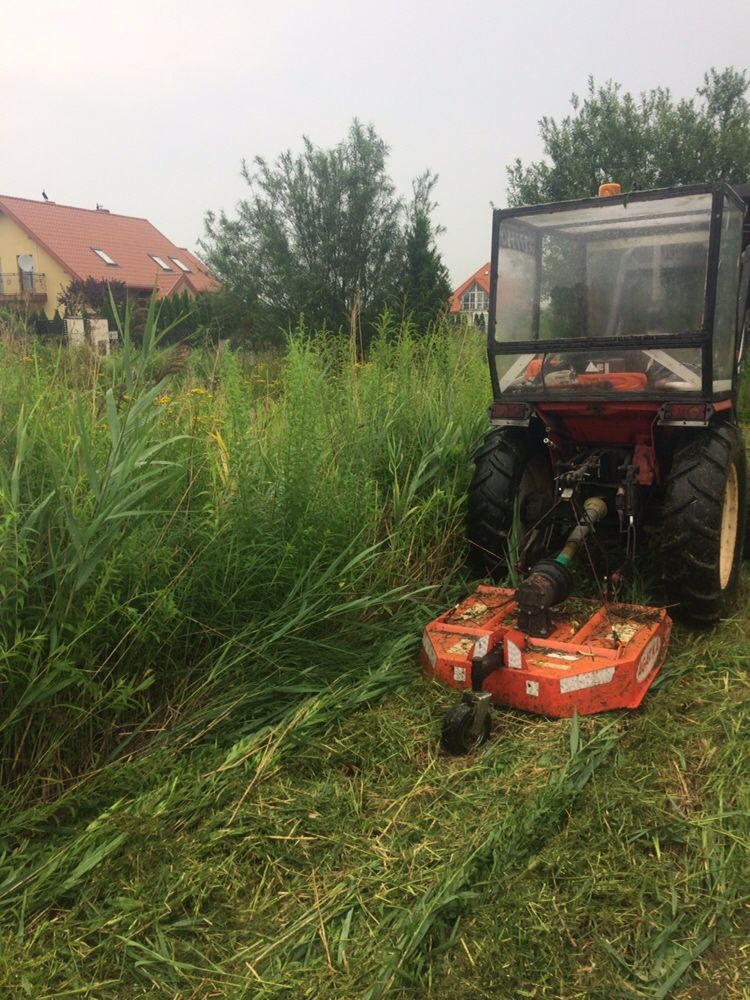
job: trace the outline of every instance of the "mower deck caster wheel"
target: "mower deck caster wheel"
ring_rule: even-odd
[[[490,699],[489,692],[464,692],[461,702],[451,708],[444,719],[441,734],[441,745],[446,752],[454,756],[464,755],[478,748],[488,740],[491,728],[491,723],[489,711]]]

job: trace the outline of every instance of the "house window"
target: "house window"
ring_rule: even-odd
[[[117,262],[111,258],[112,257],[103,250],[104,249],[98,248],[92,248],[93,252],[99,256],[102,261],[109,266],[118,266]]]
[[[191,269],[183,262],[178,258],[174,257],[170,257],[170,260],[177,266],[179,270],[185,273],[191,273]]]
[[[156,255],[150,255],[153,260],[157,263],[162,270],[170,272],[173,270],[160,256]]]
[[[461,312],[480,312],[487,311],[489,307],[489,295],[481,289],[475,284],[462,296],[461,303]]]

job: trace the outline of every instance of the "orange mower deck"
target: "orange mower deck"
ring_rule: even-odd
[[[436,619],[425,628],[419,657],[425,671],[445,683],[462,690],[471,689],[472,660],[502,646],[502,665],[485,678],[481,689],[490,693],[493,703],[551,717],[566,717],[639,706],[666,657],[672,622],[666,609],[624,604],[602,605],[596,601],[570,600],[553,612],[554,629],[548,638],[533,638],[516,629],[517,609],[512,590],[480,585],[477,590],[454,608]]]

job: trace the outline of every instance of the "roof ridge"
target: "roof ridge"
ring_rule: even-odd
[[[0,195],[0,215],[5,215],[60,265],[64,273],[78,279],[91,275],[97,277],[120,278],[132,288],[153,287],[155,280],[160,288],[183,287],[176,263],[162,274],[157,268],[156,256],[182,258],[195,278],[187,284],[196,291],[212,290],[220,284],[205,263],[189,247],[180,247],[147,218],[73,206],[51,204],[32,199]],[[107,271],[106,259],[100,264],[92,251],[102,246],[120,269],[113,272]],[[64,210],[60,217],[54,211],[55,206]]]
[[[454,296],[465,289],[471,282],[477,281],[478,277],[484,278],[486,273],[488,279],[491,268],[491,262],[482,265],[461,283],[452,293]]]
[[[124,213],[114,212],[108,209],[93,209],[60,203],[52,200],[47,201],[16,196],[0,194],[0,202],[5,200],[14,201],[21,201],[37,205],[43,205],[68,209],[76,211],[85,212],[101,215],[107,215],[122,218],[136,219],[154,225],[146,217],[129,215]]]

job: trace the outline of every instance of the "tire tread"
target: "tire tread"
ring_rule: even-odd
[[[732,610],[737,594],[746,505],[746,465],[744,447],[739,430],[731,423],[718,423],[709,427],[706,432],[693,438],[676,451],[667,481],[661,546],[664,587],[668,603],[674,606],[675,615],[688,623],[701,626],[712,625]],[[721,527],[726,481],[730,464],[734,464],[738,475],[739,524],[732,571],[727,585],[722,589],[719,574]]]
[[[466,520],[466,529],[469,546],[469,562],[476,575],[500,581],[507,575],[506,543],[514,518],[514,501],[524,469],[530,457],[538,449],[527,430],[519,428],[493,428],[488,432],[483,443],[475,453],[475,471],[469,487]]]

